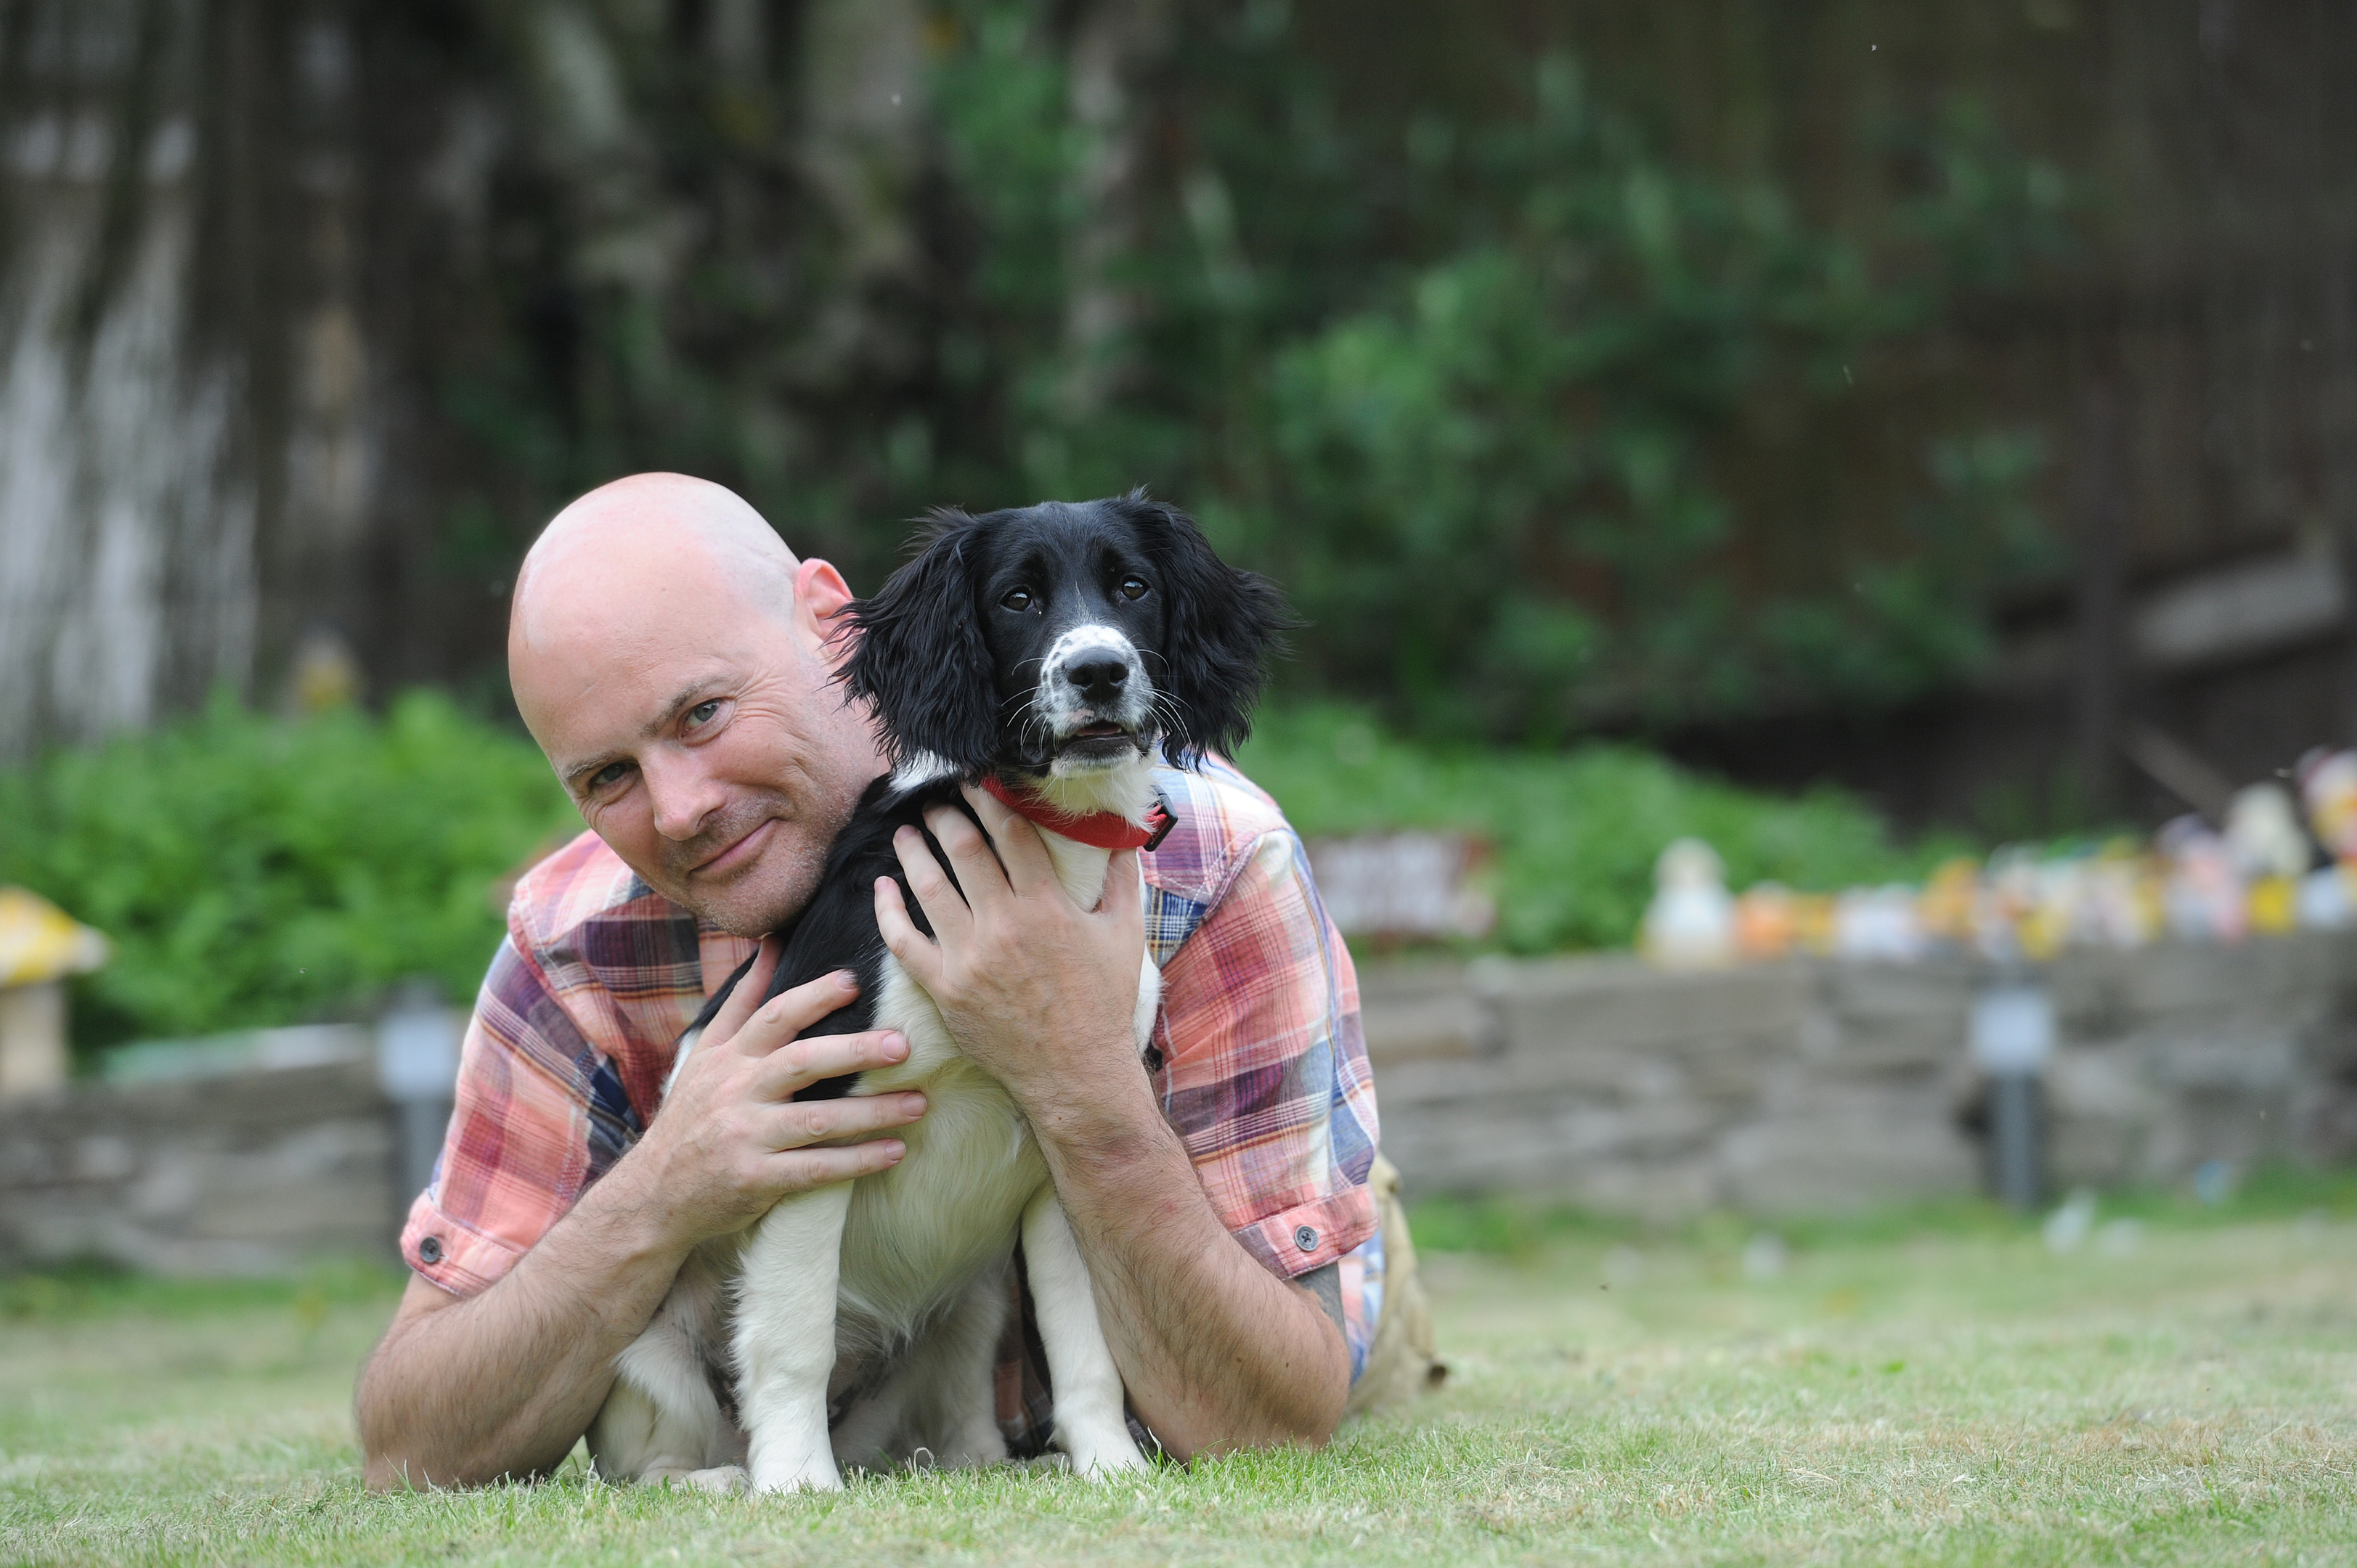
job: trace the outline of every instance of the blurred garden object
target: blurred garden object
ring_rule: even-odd
[[[1725,885],[1724,862],[1710,845],[1695,838],[1676,840],[1663,851],[1655,868],[1657,893],[1646,914],[1641,945],[1646,958],[1662,968],[1675,970],[1698,970],[1724,966],[1737,956],[1737,908]]]
[[[1426,832],[1396,832],[1312,840],[1308,846],[1319,894],[1335,926],[1346,936],[1392,941],[1485,937],[1496,923],[1495,899],[1468,880],[1488,857],[1485,846],[1458,834]]]
[[[1835,901],[1834,954],[1839,958],[1902,962],[1921,956],[1925,947],[1915,890],[1897,883],[1876,888],[1851,889]]]
[[[2315,863],[2308,833],[2298,820],[2298,810],[2289,793],[2273,782],[2261,782],[2236,792],[2230,808],[2224,837],[2248,883],[2247,912],[2251,929],[2272,935],[2294,929],[2298,922],[2298,882]]]
[[[2171,866],[2166,891],[2168,920],[2171,932],[2181,940],[2233,943],[2242,940],[2250,928],[2247,895],[2240,868],[2227,843],[2198,816],[2188,815],[2172,820],[2158,833],[2156,843]]]
[[[67,977],[100,969],[111,957],[111,946],[101,933],[81,925],[45,899],[18,887],[0,887],[0,1101],[60,1090],[69,1077]]]
[[[305,635],[296,652],[289,687],[290,706],[297,715],[309,716],[357,702],[361,694],[362,672],[349,641],[332,628],[318,625]]]
[[[1781,884],[1770,880],[1749,888],[1736,902],[1734,916],[1736,949],[1746,959],[1765,960],[1782,957],[1792,951],[1797,938],[1798,914],[1794,895]]]
[[[2330,751],[2319,746],[2302,757],[2295,771],[2310,826],[2328,854],[2341,860],[2357,859],[2357,751]]]
[[[2308,834],[2298,819],[2298,810],[2289,793],[2273,782],[2261,782],[2236,791],[2229,811],[2224,836],[2247,876],[2293,880],[2307,874],[2315,860]]]
[[[397,1152],[397,1193],[408,1197],[423,1191],[429,1184],[451,1114],[465,1017],[445,1008],[435,982],[422,978],[405,982],[378,1026],[376,1060],[380,1085],[399,1110],[400,1126]]]
[[[2001,982],[1983,991],[1973,1004],[1968,1039],[1972,1062],[1985,1078],[1987,1177],[1991,1194],[2019,1212],[2029,1212],[2042,1203],[2046,1177],[2044,1076],[2055,1050],[2056,1029],[2052,998],[2042,986],[2018,979]]]

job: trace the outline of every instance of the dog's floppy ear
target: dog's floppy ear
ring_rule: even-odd
[[[853,695],[872,702],[884,731],[887,749],[896,766],[920,751],[946,760],[962,777],[975,777],[995,765],[998,736],[992,658],[977,617],[973,572],[978,564],[977,521],[960,510],[936,510],[919,555],[895,572],[877,595],[852,604],[845,613],[858,631],[857,641],[839,677]]]
[[[1157,568],[1164,601],[1164,640],[1153,675],[1159,690],[1174,700],[1163,712],[1168,725],[1163,738],[1164,754],[1177,766],[1192,767],[1205,751],[1230,752],[1247,736],[1268,661],[1282,650],[1282,633],[1301,624],[1291,616],[1276,585],[1258,574],[1231,567],[1219,558],[1193,520],[1176,508],[1147,499],[1142,489],[1110,505],[1133,524]]]

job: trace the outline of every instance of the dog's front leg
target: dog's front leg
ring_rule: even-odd
[[[1146,1463],[1128,1430],[1121,1377],[1101,1327],[1086,1263],[1051,1183],[1045,1183],[1026,1208],[1022,1239],[1028,1281],[1053,1391],[1054,1438],[1081,1473],[1103,1475],[1146,1469]]]
[[[844,1181],[780,1201],[759,1224],[744,1251],[734,1330],[741,1419],[748,1434],[750,1476],[757,1490],[839,1489],[842,1484],[828,1437],[827,1386],[836,1358],[836,1314],[843,1235],[853,1184]]]

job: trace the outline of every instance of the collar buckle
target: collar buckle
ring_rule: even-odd
[[[1174,829],[1178,821],[1165,793],[1158,787],[1155,792],[1155,809],[1160,819],[1140,849],[1145,852],[1152,852],[1159,846]]]

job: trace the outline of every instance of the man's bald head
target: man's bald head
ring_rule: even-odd
[[[791,612],[798,558],[748,502],[723,486],[679,473],[647,473],[611,481],[576,499],[552,520],[525,555],[512,595],[510,636],[511,661],[519,649],[542,642],[558,628],[550,616],[593,604],[611,592],[641,589],[659,577],[690,572],[741,598],[745,606],[782,620]]]
[[[868,714],[845,707],[831,673],[834,617],[851,598],[840,575],[824,561],[801,562],[752,507],[723,487],[685,476],[651,473],[606,484],[565,508],[534,542],[517,578],[509,632],[510,676],[519,712],[592,828],[655,889],[728,930],[758,935],[794,914],[813,886],[828,844],[882,763]]]

